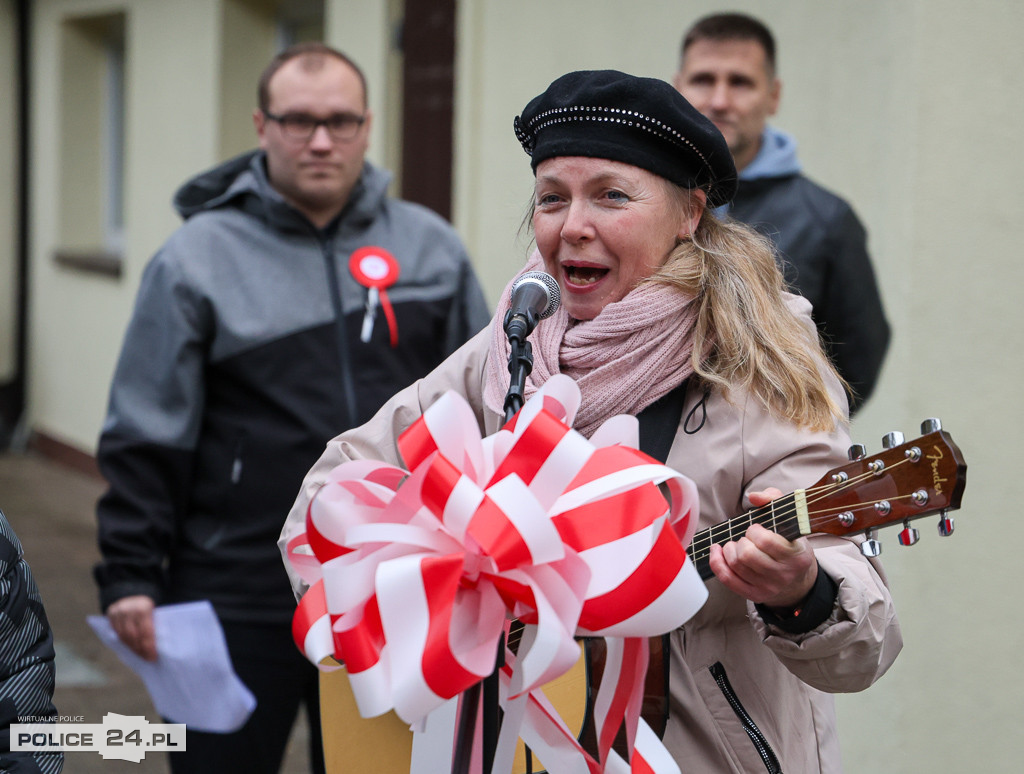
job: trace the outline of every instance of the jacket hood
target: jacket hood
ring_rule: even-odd
[[[802,166],[797,157],[797,143],[794,136],[767,125],[762,135],[761,148],[753,161],[739,173],[739,180],[751,180],[789,176],[801,172]]]
[[[285,200],[267,179],[264,150],[255,150],[240,155],[201,173],[185,182],[174,195],[173,204],[177,212],[186,220],[195,214],[223,207],[233,207],[270,222],[285,230],[309,230],[308,220]],[[346,219],[355,224],[370,220],[380,207],[391,179],[390,173],[375,167],[366,160],[363,170],[346,206]]]

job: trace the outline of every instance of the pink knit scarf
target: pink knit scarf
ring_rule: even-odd
[[[607,419],[618,414],[634,415],[672,390],[692,373],[691,354],[693,346],[692,334],[696,313],[692,299],[680,290],[664,284],[645,284],[628,293],[621,301],[609,304],[591,321],[571,321],[563,306],[549,318],[541,321],[531,336],[534,364],[526,384],[526,398],[530,397],[552,374],[563,373],[573,378],[581,389],[582,401],[575,423],[576,430],[588,437]],[[509,294],[514,278],[501,297],[493,326],[484,399],[487,406],[501,415],[510,379],[508,367],[510,348],[501,323],[509,307]],[[521,273],[544,269],[539,253],[535,251]]]

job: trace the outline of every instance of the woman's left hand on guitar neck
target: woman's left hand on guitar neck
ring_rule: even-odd
[[[788,613],[801,604],[814,586],[818,571],[818,565],[812,548],[806,539],[801,537],[792,542],[758,524],[752,524],[738,540],[711,546],[709,560],[710,567],[719,581],[733,592],[757,604],[761,604],[783,613]],[[774,487],[748,495],[754,507],[762,506],[781,496],[782,492]]]

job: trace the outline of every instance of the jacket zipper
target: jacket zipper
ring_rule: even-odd
[[[319,238],[319,240],[327,270],[330,296],[335,316],[336,335],[338,340],[342,388],[348,420],[346,429],[357,426],[357,410],[355,400],[355,386],[352,370],[351,360],[348,349],[347,329],[344,316],[338,272],[334,259],[332,240]]]
[[[712,676],[740,721],[743,728],[754,745],[769,774],[783,774],[779,760],[764,735],[760,731],[737,697],[727,677],[724,667],[719,661],[710,667]]]
[[[230,475],[230,482],[232,486],[238,485],[243,471],[243,442],[241,439],[236,442],[235,448],[235,452]]]

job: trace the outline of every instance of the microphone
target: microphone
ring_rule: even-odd
[[[513,283],[510,292],[511,306],[504,319],[504,329],[509,339],[523,341],[533,330],[539,321],[552,315],[557,309],[560,303],[560,291],[556,280],[549,274],[539,271],[532,271],[523,275]]]

